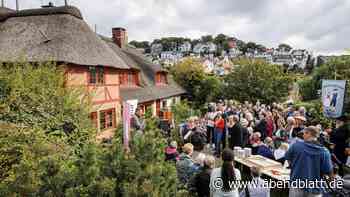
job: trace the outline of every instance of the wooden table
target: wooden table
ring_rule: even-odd
[[[235,158],[236,166],[239,167],[242,173],[242,180],[246,181],[251,179],[250,176],[250,168],[252,167],[256,167],[260,169],[261,170],[262,178],[266,180],[270,179],[271,180],[284,181],[288,181],[290,178],[290,170],[288,169],[283,168],[282,164],[273,160],[261,156],[255,155],[252,156],[248,158],[241,158],[237,157]],[[271,187],[270,192],[271,197],[288,197],[289,188],[272,188]],[[260,162],[254,162],[255,159],[260,160]],[[273,173],[273,171],[280,172],[278,173]],[[263,165],[266,164],[265,166]]]

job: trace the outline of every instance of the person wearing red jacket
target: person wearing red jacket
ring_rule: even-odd
[[[216,154],[219,158],[221,154],[221,143],[223,136],[225,127],[225,123],[224,119],[223,119],[221,114],[218,114],[215,119],[215,126],[214,130],[215,136],[215,146]]]

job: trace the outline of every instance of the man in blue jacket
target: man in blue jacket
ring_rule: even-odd
[[[291,197],[321,197],[324,190],[324,184],[321,185],[322,175],[327,175],[332,176],[332,170],[333,168],[329,151],[318,142],[317,138],[319,134],[319,130],[315,127],[311,126],[303,129],[303,141],[299,141],[292,145],[285,155],[286,160],[288,160],[291,168],[291,177],[290,175],[291,185],[289,195]],[[303,182],[303,184],[297,185],[292,185],[297,182]],[[302,186],[307,183],[309,185]]]

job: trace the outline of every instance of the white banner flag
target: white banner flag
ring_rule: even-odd
[[[136,99],[132,100],[128,100],[126,101],[130,106],[130,111],[131,115],[134,115],[136,111],[138,103],[138,100]]]

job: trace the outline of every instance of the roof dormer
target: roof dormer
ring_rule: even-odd
[[[155,77],[155,81],[156,85],[167,85],[168,83],[168,78],[167,74],[169,73],[162,71],[160,71],[156,73]]]

